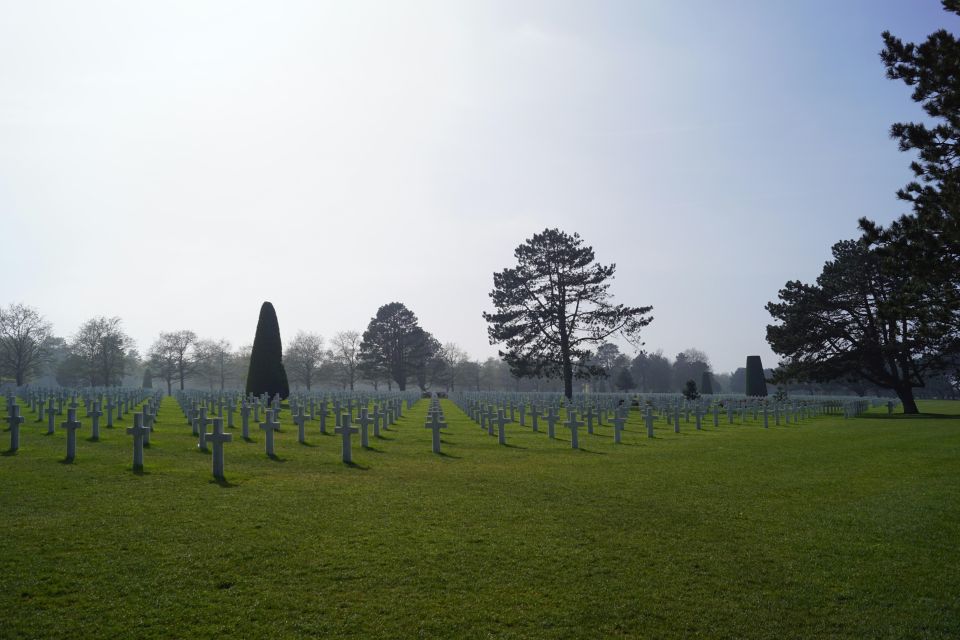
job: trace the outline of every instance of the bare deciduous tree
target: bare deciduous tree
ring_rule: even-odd
[[[134,341],[122,330],[120,318],[95,317],[82,324],[70,343],[71,352],[82,362],[87,383],[94,386],[101,385],[116,385],[122,381],[128,349],[132,347]]]
[[[38,311],[31,307],[21,304],[10,304],[6,309],[0,309],[0,373],[14,377],[17,385],[23,385],[38,369],[43,363],[47,354],[47,342],[51,336],[51,326]]]
[[[355,331],[343,331],[335,334],[331,341],[331,359],[336,366],[337,376],[341,383],[352,391],[358,375],[361,335]]]
[[[305,386],[308,392],[316,379],[325,354],[323,349],[324,339],[320,335],[299,331],[288,346],[284,358],[284,364],[291,381]]]

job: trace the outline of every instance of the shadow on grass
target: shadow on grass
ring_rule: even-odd
[[[525,447],[509,443],[503,443],[501,446],[514,449],[524,450],[528,449]]]
[[[280,463],[284,463],[287,462],[287,459],[281,457],[276,455],[277,454],[269,454],[268,453],[267,458],[274,462]]]
[[[85,439],[86,442],[99,442],[100,440],[99,438],[91,437]]]
[[[137,476],[146,476],[151,475],[150,472],[145,470],[141,468],[142,469],[131,469],[132,473]]]
[[[862,414],[856,418],[861,419],[899,420],[911,420],[915,419],[924,420],[953,420],[960,419],[960,414],[923,413],[913,414],[888,414],[880,415]]]
[[[366,446],[361,448],[365,451],[366,451],[379,454],[383,454],[384,452],[385,451],[370,446]]]
[[[65,458],[60,460],[59,459],[58,463],[64,465],[70,465],[74,464],[75,460],[69,458]]]
[[[580,452],[597,455],[607,455],[607,453],[603,452],[586,449],[581,447],[575,450]]]
[[[386,441],[393,441],[396,439],[394,438],[387,437],[383,435],[376,435],[375,438],[378,439]]]
[[[301,446],[314,448],[318,446],[319,445],[313,444],[314,443],[303,441],[305,442],[299,442],[298,444],[302,445]]]
[[[370,469],[370,467],[361,465],[355,462],[346,462],[342,464],[347,467],[359,470],[365,471]]]
[[[436,454],[436,455],[444,458],[455,459],[463,459],[459,456],[455,456],[441,451]]]
[[[249,443],[253,443],[257,441],[252,438],[248,437],[243,437],[245,438],[241,438],[244,442]]]
[[[225,478],[219,479],[210,479],[209,483],[218,485],[220,488],[227,489],[238,487],[239,485],[231,482]]]
[[[8,449],[8,450],[2,452],[1,456],[8,457],[13,456],[17,454],[17,450]]]

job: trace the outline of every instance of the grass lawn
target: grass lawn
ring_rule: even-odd
[[[921,403],[925,417],[884,416],[885,410],[855,420],[829,417],[764,430],[761,424],[706,426],[683,424],[681,435],[660,420],[655,439],[647,439],[639,415],[633,411],[622,445],[614,445],[611,426],[581,437],[582,451],[570,450],[568,430],[558,427],[557,441],[510,424],[505,448],[444,400],[448,424],[441,456],[431,454],[423,400],[367,451],[354,444],[355,467],[339,463],[339,437],[319,435],[318,422],[310,423],[307,445],[299,445],[288,411],[276,441],[277,459],[264,456],[263,431],[251,428],[252,442],[236,438],[226,446],[226,484],[211,481],[209,454],[200,453],[176,404],[167,398],[145,459],[145,474],[131,473],[132,441],[122,428],[103,429],[100,443],[89,442],[89,422],[79,433],[76,463],[64,465],[65,432],[49,436],[27,411],[18,454],[0,456],[0,638],[413,637],[960,638],[960,403]],[[9,434],[1,433],[0,449],[7,449]]]

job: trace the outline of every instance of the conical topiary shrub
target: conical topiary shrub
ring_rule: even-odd
[[[261,309],[251,353],[246,386],[246,393],[257,396],[266,393],[271,399],[277,394],[284,400],[289,396],[289,384],[282,360],[282,345],[277,317],[273,305],[269,302],[264,302]]]
[[[767,396],[767,390],[765,377],[760,356],[748,356],[746,362],[746,370],[745,395],[749,397],[757,396],[762,397]]]

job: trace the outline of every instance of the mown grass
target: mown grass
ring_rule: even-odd
[[[296,443],[296,428],[285,413],[275,460],[264,456],[262,431],[252,429],[253,442],[236,438],[226,449],[226,483],[211,481],[209,455],[200,452],[174,402],[166,399],[141,476],[131,472],[132,445],[122,428],[102,429],[102,442],[88,442],[89,426],[80,433],[76,463],[63,465],[65,434],[49,436],[28,412],[19,453],[0,457],[0,638],[411,637],[960,638],[960,407],[957,402],[923,406],[936,417],[888,419],[879,413],[858,419],[824,418],[788,426],[707,424],[699,433],[685,423],[680,434],[658,421],[656,438],[648,439],[635,411],[621,446],[614,445],[611,426],[581,437],[582,451],[570,450],[568,430],[558,427],[557,441],[510,424],[505,448],[444,400],[449,427],[440,457],[430,453],[430,432],[422,427],[427,403],[422,401],[367,451],[355,444],[353,467],[339,462],[339,437],[322,435],[312,422],[307,446]]]

